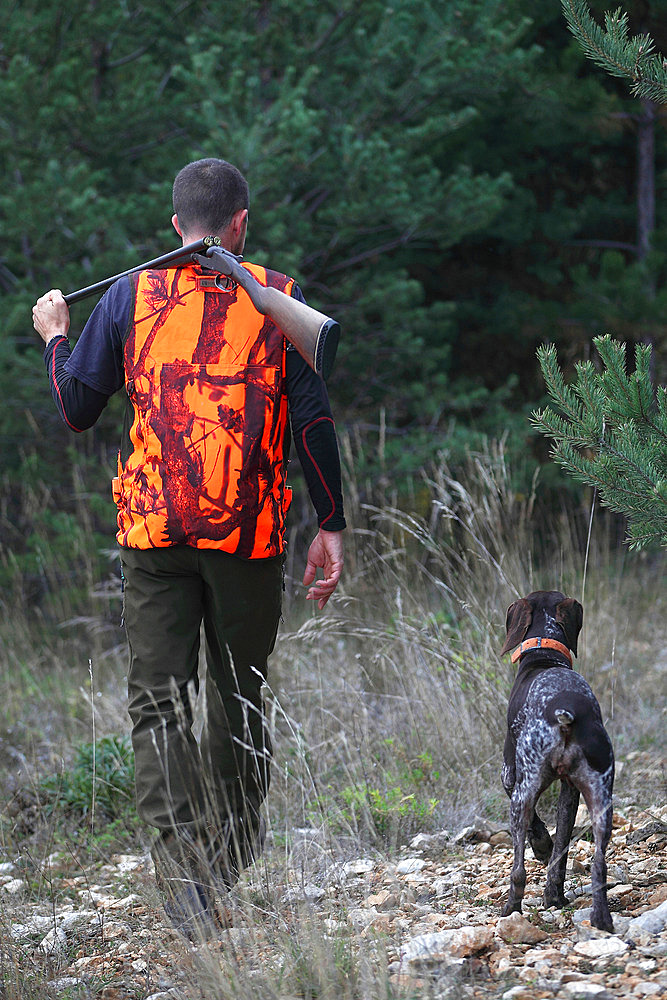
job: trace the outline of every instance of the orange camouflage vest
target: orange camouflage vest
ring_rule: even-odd
[[[220,289],[211,275],[194,264],[175,269],[141,272],[132,279],[136,284],[135,312],[124,346],[125,381],[129,402],[126,442],[119,453],[114,493],[118,509],[118,542],[123,546],[142,549],[186,544],[200,548],[216,548],[248,559],[272,557],[283,551],[286,514],[291,492],[285,485],[286,460],[284,445],[287,422],[287,403],[285,379],[285,342],[281,330],[268,318],[258,313],[242,288]],[[244,263],[257,279],[290,294],[294,283],[284,275]]]

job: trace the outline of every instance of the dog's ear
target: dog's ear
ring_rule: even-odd
[[[566,598],[557,605],[556,610],[556,622],[560,624],[564,631],[566,636],[568,645],[576,657],[577,654],[577,645],[578,637],[582,627],[583,619],[583,609],[580,603],[572,598]]]
[[[531,623],[533,611],[532,605],[524,598],[521,599],[513,603],[508,609],[506,619],[506,626],[507,636],[500,654],[502,656],[521,643],[525,636]]]

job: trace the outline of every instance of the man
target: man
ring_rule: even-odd
[[[153,854],[167,915],[189,937],[214,932],[214,889],[231,887],[262,846],[260,807],[268,789],[271,745],[264,721],[261,690],[277,631],[283,585],[285,516],[289,502],[286,473],[290,426],[320,526],[310,547],[304,577],[308,597],[322,609],[337,586],[342,571],[344,522],[337,442],[325,387],[270,319],[257,313],[243,289],[212,282],[199,266],[191,263],[166,270],[141,272],[116,282],[98,303],[72,352],[68,344],[69,310],[60,291],[51,290],[33,308],[34,327],[42,337],[53,397],[64,420],[74,432],[92,426],[113,393],[125,385],[128,404],[114,487],[124,589],[124,615],[130,651],[128,682],[139,816],[158,831]],[[206,159],[187,164],[174,180],[172,222],[184,245],[209,235],[218,236],[223,247],[239,255],[245,244],[249,203],[247,182],[235,167],[223,160]],[[205,719],[199,747],[191,731],[202,620],[206,643]],[[299,288],[288,276],[245,264],[259,280],[303,301]]]

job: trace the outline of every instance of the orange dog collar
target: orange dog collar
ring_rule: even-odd
[[[547,638],[539,637],[524,640],[513,653],[511,657],[511,662],[514,663],[526,652],[533,649],[551,649],[556,650],[564,654],[572,666],[572,656],[568,647],[558,641]]]

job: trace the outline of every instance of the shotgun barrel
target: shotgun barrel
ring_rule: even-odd
[[[116,281],[133,273],[153,268],[157,269],[175,265],[179,263],[190,263],[194,253],[204,253],[213,246],[219,245],[220,241],[218,237],[208,236],[200,240],[188,244],[115,275],[106,278],[98,282],[64,295],[65,302],[70,305],[90,296],[101,293],[107,289]]]

